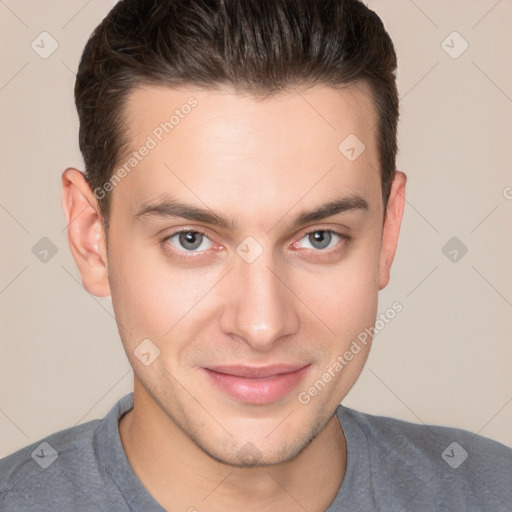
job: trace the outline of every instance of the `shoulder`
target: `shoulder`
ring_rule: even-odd
[[[438,448],[443,447],[446,443],[456,442],[463,443],[468,449],[470,453],[486,458],[491,454],[510,462],[512,455],[512,448],[499,442],[460,428],[429,424],[419,424],[385,416],[374,415],[357,411],[342,406],[339,413],[350,415],[358,424],[372,441],[376,441],[383,449],[392,447],[394,451],[398,446],[405,448],[415,448],[414,455],[423,457]]]
[[[342,408],[341,414],[350,414],[372,442],[382,450],[397,452],[397,448],[402,455],[407,454],[411,457],[430,461],[433,457],[437,463],[439,458],[448,462],[449,467],[457,466],[462,467],[466,459],[474,458],[481,463],[492,458],[494,463],[512,463],[512,448],[496,441],[463,429],[446,426],[427,424],[418,424],[385,416],[379,416],[361,412],[346,408]],[[449,459],[456,458],[455,462]]]
[[[84,424],[59,431],[37,441],[5,457],[0,460],[0,509],[36,510],[36,506],[41,506],[41,498],[59,489],[59,494],[64,500],[67,495],[71,498],[68,506],[72,508],[77,492],[76,486],[73,482],[73,476],[80,467],[90,472],[95,464],[93,445],[93,435],[101,420],[94,420]]]
[[[341,424],[358,428],[363,432],[366,440],[368,455],[377,484],[397,493],[403,492],[403,487],[408,485],[418,489],[418,493],[427,492],[434,496],[436,503],[455,503],[468,509],[489,510],[508,510],[512,503],[512,449],[501,443],[463,429],[437,425],[418,424],[384,416],[371,415],[341,406],[336,411]],[[437,508],[443,510],[442,505]]]
[[[133,394],[129,393],[119,400],[105,417],[59,431],[37,441],[7,456],[0,460],[0,510],[22,510],[26,512],[47,512],[58,510],[102,511],[113,510],[121,510],[119,503],[125,503],[112,478],[112,465],[116,463],[115,457],[123,450],[118,430],[118,418],[133,406]]]

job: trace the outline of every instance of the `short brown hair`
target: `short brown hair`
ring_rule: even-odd
[[[300,85],[326,84],[334,87],[363,82],[369,85],[378,114],[377,133],[383,203],[386,208],[395,171],[399,106],[396,78],[397,59],[393,44],[379,17],[359,0],[120,0],[93,32],[86,45],[79,66],[75,87],[75,99],[80,123],[79,142],[85,165],[85,175],[93,191],[108,181],[129,143],[123,120],[123,110],[129,92],[141,85],[183,86],[188,84],[206,88],[215,88],[228,85],[241,93],[266,96]],[[98,198],[105,228],[108,231],[110,197],[110,192]]]

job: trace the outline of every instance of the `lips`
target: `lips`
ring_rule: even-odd
[[[282,374],[294,372],[308,365],[303,363],[294,365],[290,364],[278,364],[261,367],[251,367],[238,365],[228,366],[222,366],[208,367],[208,369],[219,373],[252,379],[259,379]]]
[[[223,393],[238,401],[256,405],[270,404],[284,397],[298,386],[310,369],[311,365],[298,364],[293,365],[287,364],[279,364],[262,367],[233,366],[219,366],[207,368],[201,368],[210,383]]]

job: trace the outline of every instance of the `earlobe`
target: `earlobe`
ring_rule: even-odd
[[[397,170],[393,181],[386,211],[386,218],[384,222],[383,228],[379,267],[378,289],[381,290],[388,284],[390,277],[390,270],[396,251],[400,229],[405,203],[405,189],[407,177],[403,172]]]
[[[100,297],[111,296],[110,287],[108,279],[106,245],[101,213],[98,202],[84,176],[78,169],[68,168],[62,173],[62,205],[66,219],[68,240],[71,252],[80,272],[83,285],[91,294]]]

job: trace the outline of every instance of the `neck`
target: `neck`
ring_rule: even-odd
[[[346,466],[346,441],[337,417],[333,415],[322,430],[294,459],[275,465],[247,467],[235,467],[213,459],[194,443],[188,435],[179,427],[169,417],[147,393],[139,381],[135,379],[133,409],[123,416],[119,423],[121,439],[128,459],[136,475],[152,496],[167,510],[206,510],[211,511],[242,510],[251,511],[297,510],[297,506],[312,512],[324,512],[334,500],[344,478]]]

